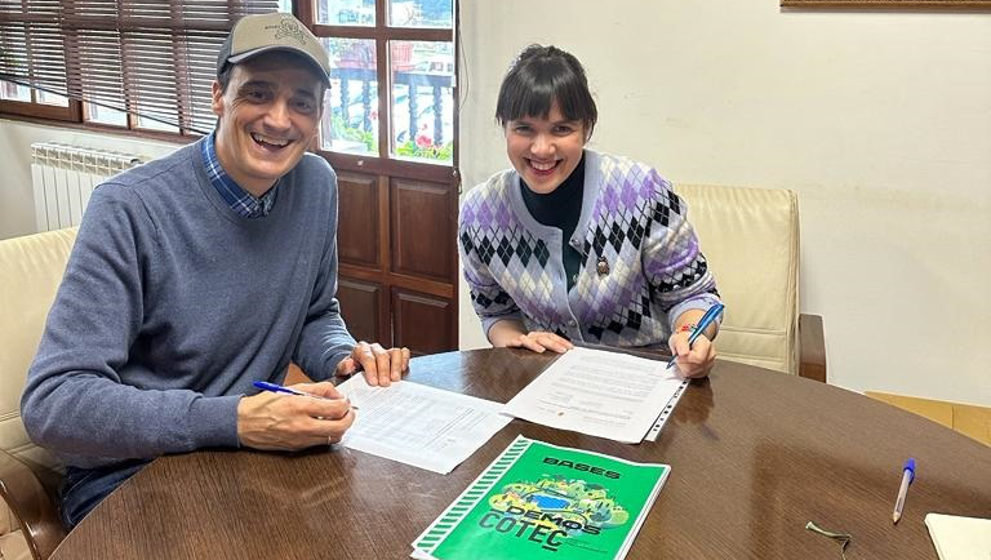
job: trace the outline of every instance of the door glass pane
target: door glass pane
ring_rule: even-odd
[[[389,0],[389,25],[393,27],[418,27],[441,28],[453,28],[453,0]]]
[[[325,38],[323,42],[331,57],[331,87],[324,100],[324,110],[321,125],[321,144],[324,149],[349,153],[378,154],[378,86],[376,72],[376,49],[374,40]]]
[[[368,26],[374,26],[376,22],[375,0],[317,0],[317,23],[331,25]]]
[[[451,163],[453,159],[454,128],[453,123],[454,99],[453,95],[454,71],[453,42],[442,42],[390,41],[390,60],[393,82],[391,105],[391,144],[393,154],[399,158],[438,163]]]
[[[0,99],[31,102],[31,93],[30,88],[6,81],[0,81]]]

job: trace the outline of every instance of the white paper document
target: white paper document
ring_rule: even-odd
[[[443,474],[449,473],[513,419],[500,413],[503,404],[406,381],[396,382],[385,388],[369,386],[360,374],[337,386],[338,391],[349,398],[358,408],[355,421],[340,444],[350,448]]]
[[[505,412],[522,419],[558,428],[629,443],[639,443],[658,419],[661,413],[676,395],[684,382],[675,372],[666,370],[666,362],[638,357],[622,353],[576,347],[562,355],[506,405]]]
[[[667,422],[681,398],[687,390],[690,382],[688,379],[684,379],[675,391],[668,402],[659,415],[645,438],[648,441],[654,442]]]
[[[958,516],[935,513],[928,513],[925,517],[925,522],[940,560],[964,560],[991,559],[991,519]]]

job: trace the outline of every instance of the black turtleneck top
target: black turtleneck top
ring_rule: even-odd
[[[520,182],[522,196],[527,209],[538,222],[544,225],[561,229],[563,237],[563,261],[566,273],[568,291],[575,285],[582,260],[581,253],[570,245],[570,241],[580,217],[582,206],[585,171],[585,157],[583,152],[580,162],[572,173],[553,191],[547,194],[539,194],[532,191],[521,178]]]

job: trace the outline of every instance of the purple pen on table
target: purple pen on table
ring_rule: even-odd
[[[916,464],[914,458],[909,458],[903,466],[902,478],[895,504],[892,517],[893,523],[896,525],[901,518],[908,489],[915,477]]]

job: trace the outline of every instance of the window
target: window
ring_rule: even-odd
[[[78,103],[74,103],[65,96],[43,90],[37,90],[20,83],[0,79],[0,113],[6,112],[57,120],[65,120],[70,121],[78,119]]]
[[[299,2],[300,16],[323,41],[331,57],[331,89],[325,101],[320,147],[327,152],[451,166],[454,161],[456,78],[455,33],[455,12],[453,0],[313,0]]]
[[[210,104],[211,85],[215,77],[217,51],[235,21],[244,15],[279,10],[290,11],[292,0],[161,0],[157,2],[138,0],[21,0],[0,4],[0,112],[144,130],[184,134],[201,134],[212,130],[215,120]]]

